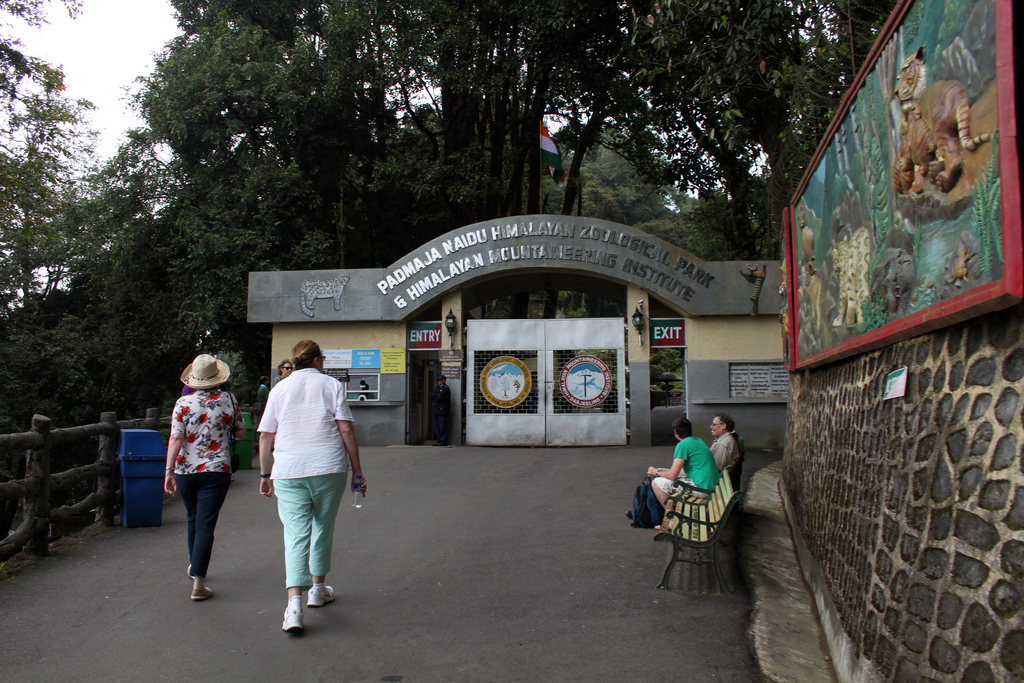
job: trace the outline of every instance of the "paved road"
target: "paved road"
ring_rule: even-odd
[[[709,567],[677,566],[669,591],[655,589],[668,557],[668,546],[651,542],[654,531],[631,529],[623,514],[645,466],[668,461],[671,451],[663,446],[648,448],[510,449],[403,447],[361,449],[370,489],[363,509],[341,508],[330,581],[340,598],[320,610],[306,610],[305,634],[295,636],[279,631],[285,601],[282,540],[275,504],[257,495],[257,471],[240,471],[222,512],[208,582],[216,597],[201,603],[190,602],[183,509],[177,499],[164,506],[162,527],[110,530],[61,550],[61,555],[0,584],[0,667],[3,680],[172,681],[191,680],[408,681],[651,681],[676,680],[745,682],[761,680],[748,634],[749,599],[733,566],[726,571],[736,593],[720,592]],[[761,465],[782,453],[757,456]]]

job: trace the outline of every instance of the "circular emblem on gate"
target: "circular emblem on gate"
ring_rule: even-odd
[[[584,355],[575,357],[564,365],[560,373],[559,382],[562,394],[566,400],[576,406],[585,408],[595,406],[603,402],[608,396],[612,387],[611,369],[598,357]]]
[[[501,356],[493,359],[483,367],[480,377],[480,389],[487,401],[498,407],[505,408],[511,408],[522,402],[529,395],[532,385],[531,373],[525,364],[519,359],[507,356]]]

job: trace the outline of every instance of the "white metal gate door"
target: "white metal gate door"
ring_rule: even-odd
[[[495,320],[467,321],[467,406],[466,431],[468,445],[538,446],[625,445],[626,439],[624,348],[624,321],[619,318],[595,319],[521,320]]]

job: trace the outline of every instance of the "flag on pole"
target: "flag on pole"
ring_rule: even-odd
[[[552,177],[558,184],[561,187],[566,177],[557,148],[550,135],[541,121],[540,123],[540,140],[541,144],[540,155],[541,163],[549,168],[550,173]]]

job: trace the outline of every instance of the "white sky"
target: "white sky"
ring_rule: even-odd
[[[165,0],[83,0],[81,11],[74,20],[69,19],[65,6],[55,3],[48,6],[49,23],[38,29],[14,26],[11,31],[23,42],[25,53],[63,67],[68,95],[74,99],[89,99],[97,108],[91,112],[91,128],[99,132],[97,154],[104,159],[113,156],[126,130],[141,125],[141,121],[131,112],[125,90],[132,87],[136,78],[152,73],[153,58],[177,32],[172,6]]]

